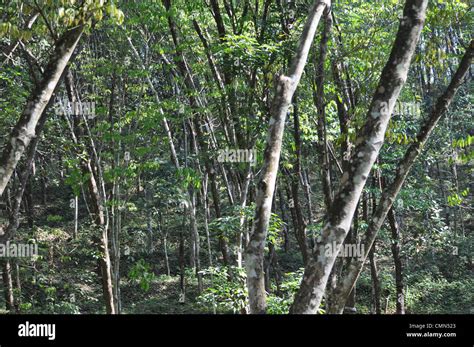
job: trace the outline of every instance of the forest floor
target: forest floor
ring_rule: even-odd
[[[130,283],[122,288],[122,295],[123,313],[138,314],[203,314],[203,308],[196,304],[196,300],[198,295],[197,284],[194,280],[186,284],[186,297],[184,303],[179,302],[180,284],[180,277],[163,275],[159,277],[151,283],[149,291],[145,292],[140,290],[136,290],[136,286]]]

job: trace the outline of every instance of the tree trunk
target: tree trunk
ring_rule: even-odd
[[[428,0],[407,0],[397,36],[389,59],[381,75],[380,81],[371,103],[366,122],[357,139],[351,165],[344,173],[341,180],[339,190],[335,197],[333,204],[327,215],[327,222],[322,231],[322,237],[316,248],[314,256],[307,264],[301,285],[291,309],[291,313],[316,313],[319,308],[325,290],[329,275],[352,222],[353,215],[371,169],[377,157],[384,140],[385,132],[397,99],[406,80],[412,56],[423,26]],[[331,255],[326,257],[320,250],[325,248],[320,246],[330,244],[335,242],[336,248]]]
[[[388,217],[391,230],[391,235],[392,239],[391,248],[394,262],[395,272],[396,296],[396,314],[405,314],[404,299],[404,285],[402,269],[402,263],[400,255],[400,249],[401,245],[400,234],[399,226],[396,220],[395,214],[392,207],[388,213]]]
[[[371,249],[369,255],[371,279],[372,279],[372,291],[373,313],[377,314],[381,314],[381,296],[380,283],[376,261],[375,256],[375,244]]]
[[[12,272],[10,261],[9,259],[2,259],[2,277],[4,285],[4,292],[6,308],[10,313],[15,313],[15,303],[13,287]]]
[[[264,154],[264,163],[257,188],[256,207],[253,229],[245,255],[247,278],[247,283],[249,295],[250,313],[255,314],[266,313],[266,297],[264,283],[264,271],[263,267],[264,257],[264,248],[271,211],[272,202],[279,162],[286,116],[293,96],[302,75],[316,30],[323,12],[330,4],[329,0],[316,1],[311,10],[301,36],[298,47],[287,76],[283,75],[279,77],[275,95],[272,106],[266,147]]]
[[[414,141],[407,150],[402,160],[398,163],[395,178],[383,191],[375,212],[372,217],[364,237],[363,243],[365,251],[369,251],[390,209],[406,179],[413,164],[418,157],[423,147],[439,120],[448,108],[469,70],[474,54],[474,40],[472,40],[451,82],[445,92],[438,99],[430,114],[422,126]],[[365,256],[359,259],[352,259],[345,276],[341,281],[338,287],[339,304],[343,307],[343,304],[362,271],[363,266],[367,257],[367,252]]]
[[[333,200],[333,195],[331,183],[330,161],[329,161],[327,137],[326,126],[325,97],[324,91],[325,71],[324,69],[327,52],[328,42],[331,30],[332,24],[331,10],[327,8],[324,15],[325,23],[320,44],[319,61],[315,62],[316,66],[315,81],[314,101],[317,109],[318,117],[317,123],[319,164],[321,169],[321,173],[324,199],[326,210],[329,210]]]
[[[86,119],[84,118],[84,123],[90,139],[90,149],[98,169],[94,171],[90,158],[82,158],[80,162],[80,166],[83,173],[88,174],[89,177],[88,182],[89,194],[92,207],[92,216],[94,221],[101,231],[102,235],[94,238],[94,242],[99,250],[101,257],[98,262],[100,270],[102,287],[107,314],[113,314],[117,313],[117,293],[114,289],[113,271],[110,256],[108,241],[108,235],[109,231],[108,220],[104,215],[105,195],[101,196],[97,179],[99,180],[99,184],[103,182],[94,143],[90,134]],[[81,114],[76,114],[72,124],[66,117],[74,144],[78,144],[85,130],[80,125],[79,118],[84,116]],[[70,102],[75,103],[80,102],[78,93],[74,84],[74,79],[71,71],[68,68],[65,78],[65,83],[68,96]],[[115,83],[113,83],[111,97],[111,105],[114,98]]]
[[[7,142],[0,160],[0,196],[2,195],[5,188],[22,155],[30,143],[31,139],[40,135],[35,132],[37,124],[44,110],[48,104],[81,36],[83,30],[83,26],[77,26],[64,34],[57,43],[55,49],[45,70],[44,76],[38,87],[33,91],[29,98],[26,106],[18,122],[12,131]]]

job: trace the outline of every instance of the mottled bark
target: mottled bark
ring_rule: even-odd
[[[343,174],[338,192],[335,197],[333,204],[327,215],[327,223],[323,228],[320,240],[315,248],[314,256],[309,261],[306,267],[301,285],[291,308],[291,313],[316,313],[320,306],[329,275],[351,225],[353,215],[371,169],[377,157],[384,140],[385,132],[392,112],[401,90],[406,81],[411,60],[424,23],[428,0],[407,0],[403,15],[390,57],[381,75],[380,81],[372,100],[367,117],[367,121],[359,133],[350,167]],[[336,242],[336,249],[329,257],[319,251],[325,248],[319,246],[333,243]]]
[[[44,77],[40,83],[31,94],[18,122],[12,131],[7,142],[0,161],[0,197],[2,194],[7,184],[21,157],[35,135],[35,128],[43,112],[50,100],[67,64],[69,61],[81,36],[83,30],[83,26],[79,26],[66,32],[57,43],[54,51],[44,72]]]
[[[276,180],[286,116],[293,96],[303,72],[319,21],[326,7],[330,5],[330,0],[316,1],[311,9],[302,33],[296,53],[289,70],[288,76],[282,75],[279,78],[271,110],[271,115],[266,146],[264,154],[264,162],[257,188],[256,207],[253,229],[248,246],[245,253],[245,261],[247,276],[247,283],[249,294],[250,313],[255,314],[266,313],[266,296],[264,284],[264,249]]]
[[[420,154],[423,147],[436,125],[451,103],[455,94],[461,85],[469,70],[474,54],[474,40],[472,40],[452,80],[444,93],[438,99],[430,114],[422,126],[415,140],[407,150],[402,160],[398,163],[395,176],[392,182],[384,189],[376,210],[371,220],[363,240],[364,248],[368,253],[384,221],[408,175],[413,164]],[[338,286],[338,294],[341,301],[340,306],[344,307],[343,304],[361,272],[366,259],[366,255],[360,259],[352,259],[351,263],[344,278]]]

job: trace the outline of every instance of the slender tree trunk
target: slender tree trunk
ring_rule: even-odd
[[[17,313],[21,313],[20,309],[22,300],[21,299],[22,293],[22,289],[20,273],[20,264],[17,262],[15,262],[15,289],[16,293],[15,300],[15,309]]]
[[[163,248],[165,260],[166,272],[169,277],[171,274],[169,260],[167,243],[168,233],[165,229],[165,225],[163,219],[163,217],[161,211],[159,213],[159,220],[158,224],[159,226],[160,232],[163,236]]]
[[[243,211],[247,205],[247,199],[250,182],[252,178],[252,168],[249,163],[246,174],[240,198],[240,207],[242,210],[239,226],[238,242],[237,259],[237,267],[242,268],[243,252],[248,240],[248,229],[246,226],[246,220],[245,215]]]
[[[392,240],[391,247],[395,270],[395,276],[396,298],[396,314],[405,314],[404,299],[404,287],[403,274],[402,263],[400,253],[400,249],[401,245],[399,225],[398,224],[392,207],[388,214],[388,218],[391,230],[391,234]]]
[[[330,6],[330,0],[324,1],[316,1],[311,9],[302,33],[296,53],[289,70],[288,76],[283,75],[279,77],[275,96],[272,106],[266,147],[264,154],[264,162],[257,188],[256,207],[253,229],[245,255],[247,278],[247,283],[249,295],[250,313],[255,314],[266,313],[266,297],[264,283],[264,271],[263,267],[264,257],[264,248],[270,216],[276,178],[278,169],[286,115],[295,91],[298,85],[305,66],[311,45],[320,19],[326,7]]]
[[[381,295],[379,275],[376,261],[375,256],[375,249],[374,245],[369,252],[370,270],[372,282],[372,295],[373,309],[373,313],[377,314],[381,314]]]
[[[109,238],[109,230],[108,219],[104,215],[105,194],[101,196],[97,179],[99,180],[99,184],[103,182],[94,143],[90,135],[90,131],[87,124],[87,120],[84,118],[84,124],[90,139],[90,147],[94,161],[97,166],[97,170],[93,171],[93,165],[90,159],[86,158],[80,161],[81,170],[89,176],[88,182],[89,193],[94,221],[101,231],[101,236],[94,238],[94,242],[99,250],[101,257],[98,262],[100,270],[103,293],[107,314],[113,314],[117,313],[117,300],[114,300],[114,285],[112,264],[110,258],[109,246],[108,242]],[[75,86],[72,73],[68,68],[65,78],[65,83],[69,101],[74,104],[80,102],[79,95]],[[80,125],[80,118],[83,114],[75,114],[72,124],[66,117],[74,144],[78,144],[85,130]],[[111,105],[114,98],[115,83],[113,83],[111,97]]]
[[[295,144],[295,151],[296,153],[293,173],[287,173],[290,183],[290,187],[292,199],[292,206],[295,216],[294,225],[297,239],[300,246],[300,250],[302,254],[304,265],[307,261],[309,252],[307,242],[306,231],[307,221],[305,221],[301,207],[299,196],[300,177],[302,177],[301,164],[302,147],[300,131],[299,109],[298,108],[297,95],[295,94],[293,103],[294,109],[293,113],[294,123],[294,133],[293,133]]]
[[[180,276],[180,295],[179,302],[184,303],[186,298],[185,277],[185,255],[184,246],[185,240],[184,235],[184,231],[179,232],[179,241],[178,252],[179,252],[178,256],[179,260]],[[183,218],[183,231],[185,228],[185,218]]]
[[[79,200],[77,195],[75,195],[74,200],[74,225],[73,238],[74,240],[77,239],[78,231],[78,227],[79,223],[78,219],[79,215]]]
[[[328,42],[331,30],[332,24],[331,9],[327,8],[324,15],[324,29],[322,35],[320,44],[319,61],[316,62],[316,71],[314,84],[316,89],[314,93],[314,98],[318,116],[317,126],[318,140],[318,146],[319,162],[321,170],[321,175],[323,184],[323,192],[326,210],[329,210],[333,200],[333,195],[331,183],[331,171],[328,150],[328,146],[326,132],[326,124],[325,99],[324,89],[325,73],[324,69],[327,53]]]
[[[283,190],[280,182],[280,184],[278,188],[279,205],[281,213],[281,218],[284,224],[283,227],[283,234],[284,242],[283,246],[285,252],[288,252],[290,248],[290,243],[288,225],[288,220],[284,197],[283,194]]]
[[[201,270],[200,247],[200,238],[197,225],[196,216],[196,208],[195,193],[194,191],[190,194],[192,199],[190,208],[193,209],[190,213],[191,221],[191,228],[193,244],[193,248],[195,273],[198,281],[198,293],[200,294],[203,289],[203,282]]]
[[[15,303],[13,287],[12,273],[11,264],[9,259],[2,259],[2,277],[4,285],[4,292],[6,308],[10,313],[15,313]]]

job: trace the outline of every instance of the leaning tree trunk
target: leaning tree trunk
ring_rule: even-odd
[[[0,160],[0,196],[1,196],[13,173],[19,161],[29,144],[32,138],[38,135],[35,131],[36,126],[44,110],[48,104],[61,77],[74,51],[83,31],[83,27],[79,26],[66,32],[57,43],[54,51],[45,70],[43,79],[31,94],[20,118],[10,135],[7,143]]]
[[[391,54],[382,74],[367,115],[367,120],[356,141],[350,167],[346,169],[342,177],[339,190],[327,215],[327,222],[322,231],[320,241],[316,246],[314,254],[306,266],[302,282],[290,311],[292,313],[316,313],[320,306],[330,273],[350,227],[355,210],[368,176],[383,143],[386,129],[396,102],[407,77],[411,60],[424,23],[428,0],[406,0],[403,16]],[[335,243],[336,248],[328,257],[324,253],[325,245]]]
[[[260,179],[257,187],[256,208],[253,229],[245,254],[245,258],[247,277],[247,283],[249,295],[250,313],[254,314],[265,313],[266,309],[266,296],[264,282],[264,248],[271,211],[273,195],[279,162],[286,116],[293,96],[302,75],[316,30],[324,10],[330,6],[330,0],[316,1],[311,9],[302,33],[296,53],[289,70],[288,76],[283,75],[279,76],[276,92],[272,106],[266,147],[264,154],[264,162]]]
[[[101,256],[98,262],[100,271],[104,300],[107,314],[114,314],[118,312],[117,308],[117,299],[114,295],[113,267],[111,262],[108,241],[108,225],[104,211],[104,202],[99,190],[99,186],[101,181],[101,169],[94,170],[91,161],[88,157],[80,156],[78,152],[78,157],[80,157],[80,167],[83,173],[89,177],[87,181],[93,214],[92,216],[96,224],[101,229],[102,237],[94,237],[94,242],[99,251]],[[72,122],[66,117],[70,130],[73,142],[79,144],[84,134],[84,130],[81,126],[79,118],[84,115],[76,114]],[[80,102],[78,91],[74,84],[74,79],[70,70],[68,69],[65,76],[65,81],[66,89],[69,100],[72,104]],[[114,85],[113,83],[111,98],[111,108],[114,97]],[[95,153],[94,143],[91,140],[91,152]],[[85,118],[83,123],[87,126]],[[96,159],[97,169],[99,164]]]
[[[394,180],[384,189],[374,214],[369,225],[363,240],[364,248],[368,253],[384,221],[408,175],[413,164],[420,154],[423,147],[439,120],[448,108],[468,72],[471,65],[474,54],[474,40],[472,40],[453,78],[445,92],[438,99],[429,116],[422,126],[415,140],[407,150],[403,158],[398,164]],[[352,288],[355,284],[363,268],[367,254],[363,258],[353,258],[348,268],[345,276],[341,281],[338,287],[339,305],[340,313],[343,310],[344,304]]]

